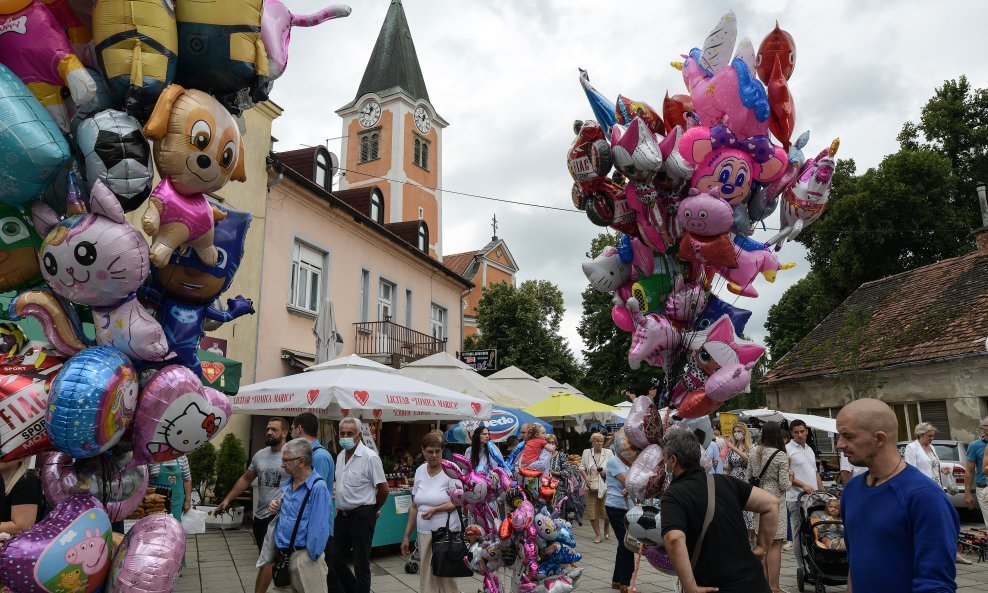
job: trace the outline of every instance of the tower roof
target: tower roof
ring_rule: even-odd
[[[414,100],[422,99],[430,101],[402,4],[400,0],[392,0],[356,95],[355,100],[368,93],[374,92],[384,97],[401,89]]]

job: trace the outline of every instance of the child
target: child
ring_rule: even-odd
[[[844,533],[843,524],[838,524],[828,523],[816,528],[815,529],[818,541],[825,547],[832,550],[845,550]],[[825,513],[818,511],[814,512],[811,518],[811,522],[815,524],[821,521],[828,521],[841,522],[839,498],[827,501],[825,508]]]
[[[546,474],[549,470],[548,463],[552,453],[557,449],[554,445],[549,444],[545,437],[547,433],[545,427],[540,424],[536,423],[529,428],[528,435],[521,457],[521,467],[525,468],[542,469]],[[544,464],[538,464],[537,462],[543,461],[544,456]]]

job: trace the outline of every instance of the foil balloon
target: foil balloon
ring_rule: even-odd
[[[138,520],[127,534],[113,557],[105,593],[170,593],[177,583],[185,554],[186,542],[184,530],[179,522],[169,514],[157,513]]]
[[[616,123],[625,126],[629,125],[635,117],[641,118],[651,131],[657,134],[665,134],[665,125],[661,117],[658,112],[645,102],[632,100],[626,97],[619,95],[615,105],[615,115]]]
[[[741,249],[736,252],[737,258],[736,266],[729,268],[719,268],[718,272],[728,281],[727,288],[731,293],[748,297],[757,297],[758,293],[752,284],[760,273],[770,283],[774,283],[778,271],[795,268],[795,263],[781,263],[774,252],[765,249],[763,244],[763,248],[756,251],[748,251]]]
[[[122,521],[141,506],[148,484],[148,471],[146,466],[127,468],[131,457],[130,453],[119,454],[112,457],[105,456],[76,460],[62,453],[52,453],[41,464],[41,481],[46,498],[51,505],[57,505],[70,496],[79,493],[89,494],[100,500],[112,522]]]
[[[28,338],[17,324],[10,322],[2,322],[0,325],[0,361],[5,362],[14,358],[22,351],[27,342]]]
[[[47,348],[33,347],[24,353],[9,357],[0,366],[0,461],[9,461],[54,449],[45,426],[45,415],[47,407],[49,387],[62,367],[64,359]]]
[[[733,216],[731,208],[720,196],[702,193],[695,189],[691,189],[688,197],[679,204],[676,214],[676,221],[679,227],[698,236],[714,236],[726,233],[731,230],[733,223]]]
[[[828,149],[823,150],[815,159],[810,159],[806,162],[793,186],[784,193],[784,199],[780,213],[782,231],[768,242],[777,244],[782,240],[793,241],[802,230],[821,216],[828,203],[834,173],[836,166],[835,156],[839,147],[840,143],[839,138],[833,141]]]
[[[9,540],[0,552],[0,581],[16,593],[95,592],[101,591],[107,581],[112,553],[111,527],[109,518],[96,498],[86,494],[74,494],[53,508],[45,519]]]
[[[626,474],[625,487],[632,498],[637,499],[649,499],[661,497],[665,484],[665,474],[663,450],[659,444],[651,444],[642,450]]]
[[[684,232],[680,240],[678,256],[683,260],[703,265],[726,267],[728,268],[737,266],[737,256],[735,247],[728,237],[724,234],[711,237],[696,236],[689,232]]]
[[[173,251],[186,243],[196,250],[204,263],[210,266],[217,264],[219,254],[213,243],[214,211],[204,195],[219,190],[230,180],[245,181],[245,158],[243,140],[235,120],[211,95],[199,90],[187,90],[178,85],[170,85],[163,92],[143,131],[153,142],[154,161],[162,179],[152,193],[150,202],[142,217],[142,229],[154,239],[150,249],[151,260],[158,267],[166,266]],[[234,7],[216,3],[199,3],[187,1],[183,4],[202,4],[218,11],[233,11]]]
[[[0,263],[0,292],[24,289],[41,284],[42,279],[37,255],[37,251],[41,244],[41,239],[30,221],[18,207],[0,203]]]
[[[146,120],[164,88],[174,81],[177,64],[178,42],[173,3],[154,0],[98,0],[93,11],[93,35],[100,64],[107,77],[117,103],[126,102],[126,110],[142,121]]]
[[[35,289],[19,293],[9,304],[7,310],[8,319],[16,320],[31,318],[39,322],[46,339],[57,352],[66,356],[74,355],[91,345],[84,336],[81,321],[74,307],[56,294],[46,289]]]
[[[138,396],[137,370],[125,355],[110,347],[98,346],[85,350],[69,359],[63,366],[51,386],[45,421],[52,444],[60,451],[76,458],[94,457],[112,448],[121,438],[133,419]]]
[[[78,215],[59,221],[53,210],[44,204],[36,203],[34,207],[35,226],[46,235],[39,254],[45,279],[57,294],[75,303],[92,306],[97,343],[114,347],[135,359],[155,361],[163,360],[169,352],[162,328],[143,308],[137,300],[135,292],[150,272],[146,241],[126,220],[124,212],[116,197],[102,182],[96,180],[91,197],[92,213]]]
[[[293,14],[282,0],[265,0],[261,24],[261,36],[268,58],[270,80],[273,81],[283,74],[287,66],[291,31],[293,27],[312,27],[332,19],[348,17],[351,13],[351,7],[341,4],[331,5],[314,13],[305,15]]]
[[[678,94],[670,97],[667,91],[663,103],[663,116],[667,135],[674,130],[677,126],[682,130],[686,130],[689,126],[687,122],[687,115],[694,110],[692,99],[689,95]]]
[[[759,46],[757,53],[755,65],[759,77],[764,83],[769,84],[772,77],[772,71],[777,61],[779,63],[782,76],[787,80],[791,77],[796,61],[796,49],[794,41],[791,35],[779,27],[777,20],[775,27],[763,40]]]
[[[794,101],[789,89],[787,81],[782,72],[781,66],[778,59],[776,59],[768,85],[768,94],[770,109],[769,129],[775,137],[782,143],[782,147],[788,151],[791,145],[791,138],[795,125],[795,110]]]
[[[711,127],[694,127],[684,133],[680,141],[679,149],[685,160],[696,167],[690,185],[701,192],[712,193],[716,189],[719,195],[733,206],[742,203],[749,197],[753,181],[770,182],[782,175],[788,160],[787,152],[773,145],[766,135],[744,137],[722,124]]]
[[[0,150],[4,155],[0,168],[0,198],[5,204],[26,205],[48,187],[71,157],[70,148],[58,126],[21,80],[7,67],[0,63],[0,119],[5,125],[0,130]],[[0,39],[13,36],[0,34]]]
[[[590,84],[588,72],[581,68],[579,69],[581,86],[584,90],[599,128],[608,139],[610,138],[610,131],[614,124],[617,123],[615,105],[605,98],[603,94],[598,91]]]
[[[631,369],[637,370],[642,362],[655,366],[663,366],[668,353],[678,348],[681,342],[681,334],[669,321],[663,314],[644,314],[640,312],[637,298],[633,297],[626,303],[635,325],[631,344],[628,354],[628,361]]]
[[[735,307],[720,299],[716,295],[710,294],[707,299],[706,305],[693,324],[693,329],[697,331],[702,331],[708,329],[712,324],[723,316],[727,316],[730,320],[734,328],[734,334],[743,336],[746,324],[751,316],[752,312],[741,308]]]
[[[631,444],[640,449],[644,449],[650,445],[659,443],[663,434],[663,421],[661,412],[650,397],[640,396],[635,399],[625,420],[624,431],[626,437]]]
[[[62,99],[62,88],[67,87],[74,104],[85,105],[95,100],[96,85],[72,48],[62,26],[41,0],[9,0],[0,4],[0,17],[5,20],[4,31],[12,34],[0,35],[0,61],[22,80],[63,131],[69,131],[69,116]]]
[[[624,518],[625,525],[631,535],[647,547],[654,546],[662,546],[663,542],[660,513],[658,507],[647,505],[635,505],[627,511]]]
[[[699,284],[686,284],[681,275],[676,277],[673,290],[666,300],[666,312],[669,319],[682,323],[691,324],[704,309],[707,303],[709,296],[703,286]]]
[[[143,133],[141,124],[134,118],[120,111],[106,110],[97,113],[80,124],[76,137],[76,143],[85,163],[85,177],[90,192],[99,180],[116,196],[125,212],[136,210],[150,195],[153,173],[151,167],[151,148]]]
[[[76,138],[79,126],[83,122],[95,114],[107,110],[120,108],[122,104],[116,100],[116,98],[111,91],[108,83],[102,73],[91,67],[87,67],[87,71],[96,83],[97,90],[95,99],[87,105],[79,106],[75,109],[70,122],[70,132],[72,137]]]
[[[643,555],[648,562],[657,570],[661,573],[671,576],[675,576],[676,574],[667,551],[663,547],[651,546],[646,546]]]
[[[216,390],[203,386],[200,380],[190,369],[176,365],[169,365],[158,371],[144,387],[134,420],[133,442],[134,454],[132,465],[169,461],[191,452],[208,442],[226,425],[232,412],[229,398]]]

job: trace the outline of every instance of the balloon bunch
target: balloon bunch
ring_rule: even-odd
[[[824,211],[829,195],[838,141],[809,161],[802,155],[809,133],[792,142],[796,108],[787,83],[795,64],[795,42],[777,25],[756,51],[747,37],[741,40],[731,58],[737,35],[737,20],[731,11],[721,19],[700,48],[694,48],[677,63],[688,93],[664,97],[661,114],[646,103],[619,95],[613,104],[591,85],[586,70],[579,77],[596,119],[575,122],[576,137],[567,155],[575,206],[585,212],[592,223],[613,228],[622,234],[618,247],[608,247],[582,267],[593,288],[613,296],[612,320],[620,329],[633,333],[628,365],[635,370],[643,363],[665,369],[666,376],[681,375],[664,394],[684,418],[709,414],[750,385],[752,370],[765,349],[739,337],[750,314],[715,297],[719,281],[735,296],[758,297],[754,284],[759,275],[773,283],[778,272],[794,266],[780,261],[776,253],[784,242],[792,240]],[[763,244],[750,238],[757,225],[779,208],[781,232]]]

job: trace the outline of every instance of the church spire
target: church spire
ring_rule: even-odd
[[[357,92],[355,99],[372,92],[384,97],[401,89],[413,99],[430,101],[402,4],[400,0],[392,1]]]

